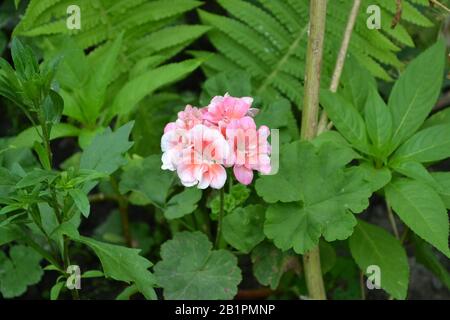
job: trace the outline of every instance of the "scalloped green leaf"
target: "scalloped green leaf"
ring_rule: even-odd
[[[204,300],[231,299],[237,294],[237,286],[242,280],[241,272],[237,264],[237,259],[231,252],[224,250],[212,250],[212,244],[205,235],[199,232],[182,232],[176,234],[173,239],[166,242],[161,246],[161,254],[162,260],[155,265],[154,269],[157,282],[164,290],[164,298],[170,300]]]

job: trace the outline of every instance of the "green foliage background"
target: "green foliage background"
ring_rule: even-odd
[[[271,288],[265,298],[296,299],[307,295],[300,256],[318,244],[329,299],[360,299],[359,272],[365,274],[369,265],[381,267],[383,298],[408,299],[411,258],[426,267],[450,290],[448,267],[448,210],[450,206],[450,113],[448,107],[448,65],[445,61],[449,19],[440,8],[430,8],[428,0],[404,0],[401,19],[395,29],[390,26],[396,12],[394,0],[362,0],[338,92],[332,94],[328,89],[352,0],[329,0],[322,74],[320,105],[328,114],[335,127],[310,142],[299,142],[309,18],[309,0],[228,0],[206,1],[182,0],[8,0],[0,6],[0,120],[0,295],[5,299],[24,295],[48,299],[76,297],[98,299],[231,299],[259,287]],[[255,122],[280,130],[280,171],[274,176],[260,176],[248,188],[231,180],[224,188],[224,216],[221,235],[216,235],[221,203],[218,191],[182,187],[173,173],[161,170],[160,141],[164,126],[187,104],[205,106],[211,97],[227,93],[236,96],[253,96],[260,111]],[[88,288],[77,293],[66,288],[68,264],[79,264]],[[76,4],[81,10],[81,30],[67,29],[67,6]],[[368,5],[378,5],[381,10],[381,30],[367,29]],[[378,221],[374,216],[380,206],[392,211],[402,234],[392,234],[387,212]],[[39,296],[33,296],[33,288],[38,288]]]

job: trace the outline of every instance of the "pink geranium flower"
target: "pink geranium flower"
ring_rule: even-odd
[[[256,126],[252,118],[245,117],[240,120],[233,120],[228,126],[226,132],[227,138],[231,146],[231,157],[229,160],[233,166],[233,171],[236,178],[242,184],[247,185],[251,183],[253,179],[253,169],[267,175],[271,171],[270,158],[270,146],[267,139],[270,134],[269,128],[265,126],[261,126],[257,131]]]
[[[177,120],[166,125],[161,141],[162,155],[162,169],[176,171],[183,185],[188,187],[196,185],[201,189],[210,187],[218,189],[222,188],[226,180],[226,171],[224,166],[233,168],[234,175],[240,183],[247,185],[252,182],[254,169],[266,175],[271,171],[270,158],[270,146],[267,140],[270,133],[266,126],[261,126],[258,130],[253,119],[254,111],[251,107],[253,101],[252,97],[235,98],[227,94],[223,96],[217,96],[213,98],[208,106],[204,108],[198,108],[187,105],[184,111],[179,112]]]
[[[227,125],[232,121],[241,119],[247,115],[250,109],[253,102],[253,98],[249,97],[236,98],[225,94],[225,96],[217,96],[213,98],[208,106],[204,115],[204,119],[216,125],[220,128],[223,133]]]

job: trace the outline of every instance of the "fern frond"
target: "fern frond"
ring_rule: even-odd
[[[206,32],[209,27],[203,26],[177,26],[176,22],[185,13],[203,4],[199,1],[193,0],[60,0],[31,0],[23,18],[14,31],[15,35],[30,36],[45,36],[51,40],[52,36],[62,34],[70,34],[83,49],[96,47],[116,38],[124,30],[124,51],[120,58],[125,59],[122,65],[125,69],[137,61],[149,55],[168,53],[166,60],[170,58]],[[76,5],[80,6],[81,22],[81,30],[69,30],[66,26],[67,15],[66,10],[69,5]]]
[[[210,56],[205,53],[193,52],[194,56],[207,58],[202,67],[208,75],[220,71],[245,70],[251,75],[256,93],[261,96],[285,96],[297,105],[301,104],[303,87],[305,56],[309,18],[309,0],[216,0],[227,11],[228,15],[220,15],[198,10],[201,22],[214,28],[208,32],[209,39],[218,52]],[[362,8],[357,20],[348,51],[375,76],[382,79],[391,80],[386,67],[401,69],[403,64],[396,56],[402,45],[413,46],[413,41],[401,22],[394,30],[389,27],[396,9],[394,0],[363,0]],[[352,3],[347,0],[329,0],[327,19],[322,80],[325,87],[329,83]],[[431,22],[415,8],[415,5],[424,5],[423,0],[403,0],[404,12],[401,20],[421,26],[430,26]],[[369,30],[366,25],[368,16],[366,12],[367,5],[378,4],[381,10],[383,30]]]

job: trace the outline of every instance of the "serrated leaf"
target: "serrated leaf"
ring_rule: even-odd
[[[197,207],[197,202],[202,198],[202,193],[199,189],[193,188],[186,188],[184,191],[172,197],[167,203],[167,205],[164,211],[164,216],[168,219],[173,219],[180,218],[195,211]]]
[[[275,245],[284,251],[292,247],[298,253],[303,253],[317,244],[322,233],[327,241],[333,241],[337,239],[345,239],[351,234],[356,221],[352,213],[359,213],[368,206],[368,199],[371,194],[369,184],[364,181],[363,175],[360,170],[344,170],[345,165],[352,159],[351,154],[347,157],[340,157],[338,153],[343,151],[329,143],[324,144],[318,151],[308,142],[296,142],[285,146],[280,153],[284,156],[285,162],[282,157],[280,172],[274,176],[267,176],[259,178],[256,185],[257,193],[269,202],[292,202],[288,204],[278,204],[272,205],[267,209],[264,230],[267,237],[274,240]]]
[[[158,284],[162,286],[164,290],[164,297],[169,300],[187,299],[194,300],[232,299],[237,294],[237,286],[240,282],[242,278],[240,269],[237,265],[237,259],[233,254],[225,250],[212,250],[212,244],[205,235],[199,232],[182,232],[176,234],[173,239],[166,242],[161,246],[161,254],[162,260],[156,264],[154,270]]]
[[[434,246],[450,258],[450,253],[448,244],[449,228],[448,214],[443,202],[434,189],[422,182],[406,179],[397,179],[389,184],[385,189],[387,199],[393,209],[407,226],[419,236]]]
[[[146,95],[150,94],[161,87],[183,78],[200,66],[201,61],[194,59],[181,62],[169,64],[153,69],[142,74],[128,82],[124,86],[117,94],[112,105],[111,110],[112,115],[125,115],[132,111],[139,101],[143,99]]]
[[[383,229],[359,220],[354,232],[349,241],[350,250],[353,257],[360,268],[365,273],[368,267],[372,265],[378,266],[380,270],[381,287],[396,299],[405,299],[407,295],[409,272],[408,262],[406,252],[397,239]]]
[[[24,188],[38,184],[47,180],[55,177],[57,173],[50,171],[38,169],[35,169],[22,178],[16,185],[16,188]]]
[[[422,124],[433,107],[440,93],[443,76],[444,68],[445,46],[443,41],[439,40],[436,44],[431,47],[421,54],[409,64],[405,71],[396,82],[389,97],[388,105],[392,115],[393,125],[394,130],[392,135],[391,152],[413,134]]]
[[[329,118],[331,119],[338,130],[355,148],[365,153],[369,153],[369,148],[365,124],[362,117],[352,105],[339,95],[323,89],[320,94],[320,102],[328,114]]]
[[[129,165],[125,167],[119,185],[120,192],[124,194],[130,191],[136,192],[144,196],[149,201],[159,206],[163,207],[166,201],[173,179],[173,173],[161,170],[161,157],[158,155],[153,155],[143,159],[137,159],[132,161]]]
[[[347,100],[352,102],[353,106],[360,111],[364,110],[364,106],[366,105],[366,101],[370,93],[376,86],[376,81],[366,68],[362,67],[360,63],[351,54],[346,58],[344,69],[342,75],[342,82],[343,86],[342,93],[343,97],[347,98]]]
[[[438,190],[440,185],[435,181],[433,177],[428,171],[421,163],[413,161],[403,161],[405,162],[396,163],[391,165],[392,169],[397,172],[411,179],[421,181],[425,183]]]
[[[106,174],[110,174],[117,170],[121,166],[126,163],[123,154],[130,149],[133,143],[129,141],[129,138],[134,122],[129,122],[115,131],[115,132],[108,128],[103,132],[97,135],[83,153],[80,160],[80,169],[86,169],[95,170]]]
[[[252,96],[250,77],[246,72],[238,71],[230,71],[228,72],[223,72],[216,75],[207,79],[203,85],[202,93],[200,99],[200,103],[203,105],[208,105],[211,100],[214,96],[221,96],[228,92],[231,96],[238,97]]]
[[[43,274],[43,271],[40,265],[41,256],[32,249],[22,245],[11,246],[8,258],[4,252],[0,251],[0,291],[4,298],[11,298],[20,296],[25,292],[28,286],[33,285],[39,282]]]
[[[2,246],[13,241],[20,239],[23,235],[19,228],[13,225],[6,225],[4,226],[0,226],[0,246]]]
[[[438,161],[450,157],[450,123],[448,124],[438,125],[424,129],[418,132],[402,144],[393,155],[390,161],[395,162],[401,162],[407,160],[412,160],[420,162],[429,162]]]
[[[104,275],[119,281],[123,281],[129,283],[134,283],[140,292],[148,299],[156,300],[156,295],[153,288],[155,284],[155,280],[153,274],[147,269],[153,265],[150,261],[139,255],[140,250],[100,242],[96,240],[80,236],[74,238],[72,234],[72,239],[86,245],[92,249],[99,258],[103,267]]]
[[[383,155],[390,141],[392,130],[392,117],[387,106],[378,93],[376,88],[372,88],[369,93],[365,106],[365,122],[369,136],[377,152]]]
[[[73,200],[76,206],[80,211],[86,218],[89,216],[90,210],[90,204],[87,196],[86,193],[79,189],[72,189],[68,191],[68,192],[70,196]]]
[[[363,172],[364,179],[369,182],[371,186],[371,190],[374,192],[379,190],[385,186],[391,181],[392,175],[391,171],[386,167],[379,168],[375,168],[372,164],[365,162],[360,165],[357,168]]]
[[[225,216],[223,220],[223,237],[229,244],[241,252],[248,253],[259,243],[264,240],[265,237],[263,231],[264,218],[265,208],[261,205],[250,205],[246,207],[235,209],[232,213]]]

